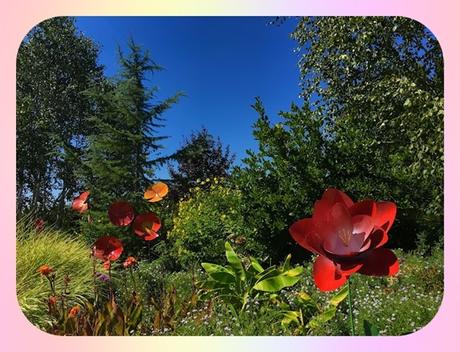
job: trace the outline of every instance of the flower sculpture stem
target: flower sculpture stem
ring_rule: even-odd
[[[355,336],[355,330],[353,313],[352,300],[352,296],[351,283],[350,285],[351,280],[349,279],[347,283],[348,289],[348,296],[349,314],[350,324],[351,336]]]

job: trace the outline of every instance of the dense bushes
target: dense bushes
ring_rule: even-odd
[[[200,186],[194,188],[189,198],[180,201],[177,214],[173,220],[173,227],[168,236],[168,240],[172,242],[173,252],[180,264],[185,267],[195,266],[204,261],[218,262],[223,263],[224,259],[223,249],[225,241],[229,239],[242,245],[248,237],[248,231],[244,225],[244,219],[240,205],[242,197],[241,191],[225,182],[216,178],[212,180],[208,179],[200,182]]]

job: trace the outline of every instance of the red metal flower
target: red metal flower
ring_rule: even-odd
[[[155,214],[151,213],[145,213],[137,216],[135,219],[133,224],[134,232],[137,236],[141,237],[145,240],[149,241],[158,238],[159,236],[157,232],[161,227],[161,222],[159,218]]]
[[[344,193],[335,189],[327,189],[321,199],[314,204],[313,216],[295,222],[289,229],[290,234],[296,242],[306,249],[318,255],[313,267],[313,275],[315,283],[320,290],[327,291],[336,289],[346,283],[350,275],[357,272],[365,275],[380,276],[395,275],[399,270],[399,263],[393,252],[388,249],[382,247],[388,240],[388,231],[394,222],[396,214],[396,205],[391,202],[376,202],[372,200],[365,200],[355,203]]]
[[[105,262],[109,261],[114,261],[119,258],[123,251],[123,247],[122,242],[118,239],[114,237],[110,236],[103,236],[96,241],[93,246],[93,253],[92,251],[93,256]]]
[[[119,201],[111,204],[108,211],[108,215],[110,220],[114,225],[119,226],[127,226],[133,221],[134,217],[134,209],[130,203],[123,201]]]
[[[84,191],[86,192],[83,192],[73,200],[71,209],[77,212],[82,213],[83,213],[88,209],[88,205],[87,200],[90,194],[90,192],[88,191]]]
[[[130,256],[128,257],[127,257],[123,264],[123,267],[126,269],[131,267],[137,264],[137,260],[134,257]]]

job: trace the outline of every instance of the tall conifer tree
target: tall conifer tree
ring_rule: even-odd
[[[90,241],[110,230],[112,234],[118,230],[109,224],[107,216],[107,209],[113,201],[121,199],[126,200],[135,205],[138,211],[142,210],[142,199],[145,188],[152,182],[161,147],[161,140],[168,138],[160,135],[158,130],[162,125],[162,113],[176,103],[180,95],[179,93],[163,101],[153,103],[156,87],[152,88],[147,87],[146,82],[149,75],[161,70],[161,67],[154,63],[150,57],[149,53],[145,51],[131,39],[128,43],[128,51],[125,55],[119,48],[120,66],[119,75],[111,82],[107,82],[105,89],[89,92],[98,102],[98,111],[91,119],[94,133],[89,138],[89,148],[82,173],[85,179],[87,188],[91,191],[91,201],[92,207],[90,214],[92,220],[85,232],[90,235]]]

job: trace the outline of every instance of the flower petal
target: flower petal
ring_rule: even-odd
[[[337,265],[342,273],[342,275],[344,275],[348,276],[359,271],[363,265],[362,263],[337,263]]]
[[[374,223],[373,219],[369,216],[365,215],[356,215],[352,217],[353,231],[352,229],[353,234],[364,234],[364,239],[366,239],[371,233],[374,228]]]
[[[398,260],[395,254],[390,250],[386,248],[377,248],[379,249],[372,250],[367,257],[364,258],[362,267],[358,272],[365,275],[374,276],[391,276],[396,274],[399,270],[399,265]]]
[[[388,231],[391,227],[395,219],[397,210],[396,204],[392,202],[376,202],[377,209],[376,213],[374,217],[375,226],[380,227],[385,231]]]
[[[153,240],[159,237],[159,234],[154,232],[151,233],[143,237],[144,240],[149,241]]]
[[[328,189],[326,189],[322,196],[322,199],[324,199],[328,201],[333,204],[338,203],[340,203],[344,205],[349,208],[354,205],[354,203],[350,197],[343,192],[339,190],[332,188]]]
[[[388,239],[388,235],[386,231],[385,231],[381,228],[376,228],[369,236],[363,245],[362,251],[367,250],[365,249],[371,248],[375,249],[380,247],[387,243]]]
[[[321,248],[321,239],[312,219],[310,218],[306,218],[297,221],[289,227],[289,232],[293,239],[301,246],[311,252],[318,254],[322,254],[323,252]]]
[[[352,216],[361,215],[367,215],[371,217],[375,215],[377,209],[376,208],[376,202],[372,200],[368,199],[353,204],[353,206],[349,209],[350,213]]]
[[[342,286],[347,280],[348,276],[342,274],[340,270],[336,266],[333,262],[324,256],[320,255],[316,260],[313,266],[313,276],[316,286],[322,291],[329,291],[334,290]]]

